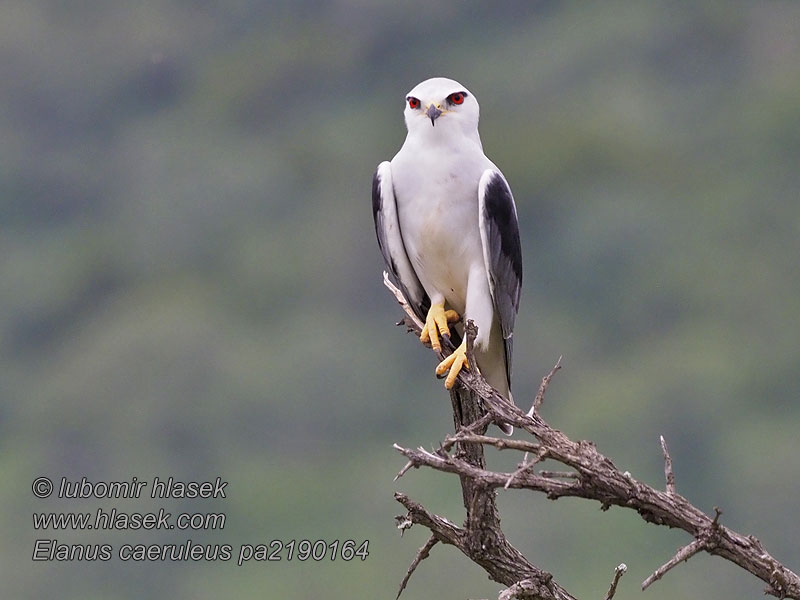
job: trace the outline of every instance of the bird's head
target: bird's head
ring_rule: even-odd
[[[409,91],[405,100],[405,120],[409,133],[425,132],[429,135],[451,135],[457,131],[471,136],[477,135],[479,116],[479,105],[474,96],[461,84],[448,78],[436,77],[422,82]]]

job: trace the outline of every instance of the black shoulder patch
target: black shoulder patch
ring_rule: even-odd
[[[500,175],[494,174],[486,189],[484,201],[487,217],[494,222],[500,237],[502,254],[510,261],[513,270],[518,279],[522,280],[522,262],[521,249],[517,219],[513,206],[513,200],[507,185]]]

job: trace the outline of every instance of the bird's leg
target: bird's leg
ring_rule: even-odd
[[[444,310],[444,303],[432,305],[428,312],[425,324],[420,335],[420,341],[425,344],[430,343],[433,349],[437,351],[441,351],[440,335],[449,337],[450,333],[448,323],[453,323],[460,320],[460,316],[454,310]]]
[[[436,369],[436,374],[440,376],[450,369],[445,381],[445,386],[448,390],[452,388],[458,375],[462,368],[470,368],[466,356],[466,337],[455,351],[440,362]]]

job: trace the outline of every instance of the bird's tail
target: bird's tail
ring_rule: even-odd
[[[502,352],[492,352],[490,351],[477,357],[479,364],[478,368],[486,380],[501,396],[505,398],[513,404],[514,402],[511,392],[505,356]],[[503,424],[498,427],[507,435],[513,434],[513,427],[508,424]]]
[[[507,423],[503,423],[499,425],[500,430],[505,434],[511,436],[514,430],[513,426]],[[508,395],[508,399],[513,405],[514,403],[513,397],[509,389]]]

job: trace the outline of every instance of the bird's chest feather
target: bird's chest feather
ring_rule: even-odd
[[[438,169],[418,169],[415,176],[400,177],[402,184],[396,188],[399,221],[408,255],[424,286],[438,290],[455,306],[464,304],[469,272],[475,261],[482,261],[482,249],[478,226],[478,204],[477,195],[480,173],[464,173],[441,163]]]

